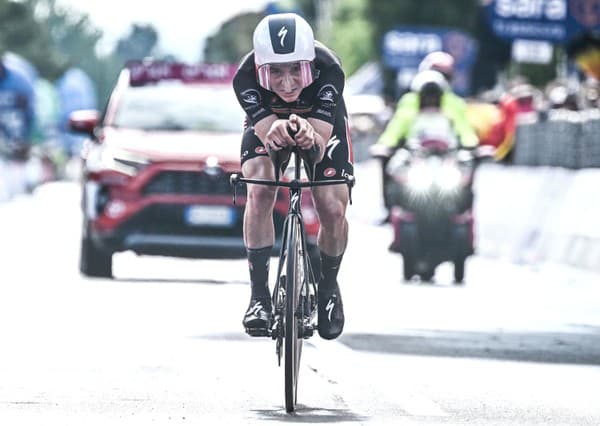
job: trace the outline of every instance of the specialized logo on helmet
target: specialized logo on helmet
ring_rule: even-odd
[[[283,46],[284,46],[284,41],[287,34],[287,30],[285,26],[283,26],[278,33],[278,35],[280,38],[280,45]]]
[[[259,94],[258,90],[253,89],[249,89],[247,90],[246,90],[241,93],[243,102],[244,102],[248,104],[258,105],[260,103],[261,99],[260,92]]]
[[[333,168],[327,168],[323,173],[324,176],[327,177],[332,177],[336,175],[336,170]]]
[[[295,52],[296,24],[294,18],[278,17],[270,20],[269,23],[269,32],[274,53],[279,54],[287,54]]]

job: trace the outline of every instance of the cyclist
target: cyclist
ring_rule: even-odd
[[[320,149],[314,180],[339,179],[346,174],[353,174],[353,156],[345,105],[342,95],[345,82],[345,77],[339,60],[332,51],[314,39],[312,28],[301,16],[291,13],[268,15],[259,22],[253,34],[253,50],[244,57],[234,78],[233,86],[240,104],[247,116],[241,147],[242,174],[247,178],[274,179],[274,170],[266,148],[276,151],[295,145],[304,150],[317,145]],[[348,225],[345,215],[349,194],[346,185],[314,187],[312,193],[320,221],[318,240],[321,262],[321,274],[318,285],[318,331],[322,338],[333,339],[341,335],[344,325],[344,313],[337,275],[347,243]],[[244,239],[247,250],[251,283],[251,301],[242,321],[245,329],[268,328],[272,320],[272,309],[268,280],[269,262],[274,241],[274,227],[272,217],[276,188],[249,184],[244,220]],[[289,135],[288,128],[296,134],[293,138]]]

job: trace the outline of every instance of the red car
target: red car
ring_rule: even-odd
[[[75,111],[70,118],[70,130],[90,135],[82,153],[82,202],[83,222],[80,257],[80,270],[85,276],[112,278],[112,253],[130,250],[142,254],[197,258],[238,257],[245,255],[242,233],[245,188],[239,187],[235,206],[232,200],[233,191],[229,182],[230,175],[240,171],[240,146],[244,116],[231,87],[235,66],[220,64],[191,65],[161,62],[131,62],[123,69],[102,117],[98,111]],[[303,213],[310,245],[314,253],[319,223],[310,195],[304,199]],[[280,232],[288,205],[288,192],[280,190],[274,212],[275,231]]]

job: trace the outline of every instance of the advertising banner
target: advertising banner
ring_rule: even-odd
[[[482,4],[485,10],[486,19],[494,32],[497,36],[510,41],[517,39],[523,39],[549,41],[555,44],[565,44],[579,34],[588,31],[600,30],[600,0],[482,0]]]
[[[458,30],[435,27],[401,26],[389,31],[384,35],[382,47],[383,62],[385,66],[398,72],[398,82],[400,86],[408,87],[412,78],[417,71],[419,63],[429,53],[435,51],[444,51],[454,56],[456,69],[453,84],[454,91],[461,95],[469,95],[470,85],[470,74],[471,68],[477,58],[478,44],[471,36],[464,32]]]

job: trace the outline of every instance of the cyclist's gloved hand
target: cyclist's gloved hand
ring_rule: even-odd
[[[272,123],[270,130],[267,133],[265,142],[267,150],[274,151],[279,151],[287,147],[296,145],[294,138],[289,134],[288,129],[288,120],[279,119]]]
[[[316,135],[313,127],[306,119],[302,118],[295,114],[291,114],[288,120],[289,128],[294,136],[293,138],[296,146],[304,150],[311,149],[315,144]]]

